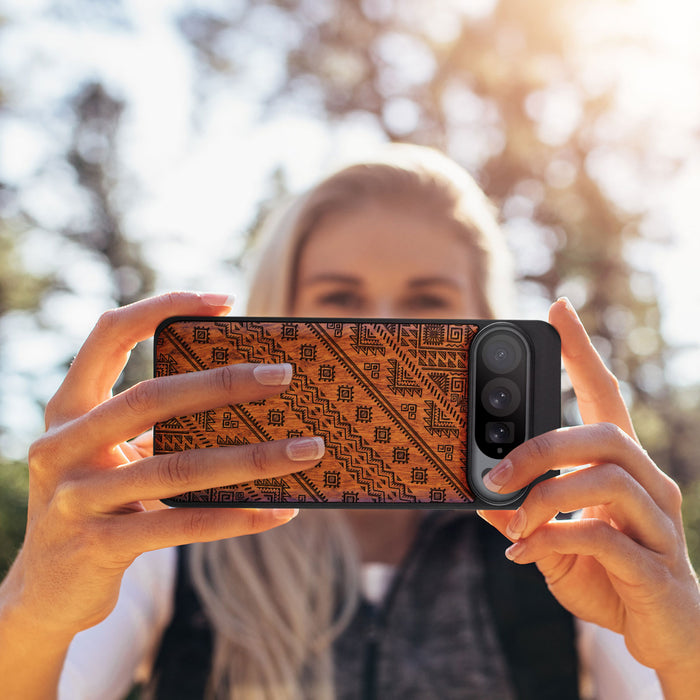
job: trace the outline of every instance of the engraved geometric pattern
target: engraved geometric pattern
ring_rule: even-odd
[[[319,465],[295,474],[184,494],[171,500],[191,504],[202,502],[235,505],[262,503],[300,504],[371,503],[425,504],[474,502],[466,480],[468,352],[478,327],[467,323],[298,321],[234,318],[176,320],[162,326],[155,343],[156,377],[219,366],[225,356],[227,362],[290,362],[295,370],[289,389],[276,398],[221,408],[156,424],[154,432],[155,454],[187,449],[244,444],[296,436],[322,436],[327,450]]]

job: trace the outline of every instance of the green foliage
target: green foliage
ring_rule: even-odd
[[[0,220],[0,316],[10,310],[32,310],[36,309],[41,298],[52,287],[52,281],[50,277],[40,277],[29,274],[22,269],[17,245],[22,236],[22,231],[19,227],[19,222],[5,221]]]
[[[27,495],[28,489],[28,476],[26,464],[19,462],[0,461],[0,580],[15,557],[23,538],[26,525]]]
[[[683,512],[683,516],[688,548],[693,565],[696,571],[700,571],[700,479],[699,479],[684,489]]]

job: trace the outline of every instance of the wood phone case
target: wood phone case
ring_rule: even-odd
[[[203,506],[420,507],[494,507],[475,497],[468,482],[468,424],[470,347],[479,330],[489,325],[490,321],[447,321],[280,319],[270,318],[181,317],[165,320],[157,330],[154,347],[156,377],[194,371],[240,362],[290,362],[295,370],[289,389],[278,397],[240,405],[231,405],[158,423],[154,429],[154,454],[303,436],[322,436],[327,452],[316,467],[279,478],[264,479],[189,493],[164,501],[171,505]],[[535,425],[535,433],[559,426],[559,346],[546,352],[555,356],[556,382],[549,376],[547,415]],[[519,328],[542,334],[542,322],[517,322]],[[540,365],[552,366],[552,358],[539,356]]]

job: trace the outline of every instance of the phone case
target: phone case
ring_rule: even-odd
[[[207,411],[158,423],[154,429],[154,454],[317,434],[325,439],[326,453],[318,466],[280,478],[265,479],[189,493],[164,501],[170,505],[348,507],[495,507],[475,495],[469,480],[469,390],[470,348],[478,333],[493,321],[378,320],[180,317],[166,320],[157,329],[154,346],[156,377],[200,370],[238,362],[290,362],[295,369],[291,385],[279,397]],[[560,418],[559,399],[560,363],[558,337],[543,321],[512,322],[527,335],[533,357],[533,404],[545,403],[544,410],[533,411],[532,434],[558,427]]]

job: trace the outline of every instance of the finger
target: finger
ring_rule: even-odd
[[[135,557],[146,551],[196,542],[205,542],[258,533],[286,523],[298,514],[297,509],[291,508],[232,509],[220,508],[170,508],[163,510],[156,510],[114,517],[108,526],[112,533],[107,535],[114,548],[128,558]]]
[[[549,320],[561,337],[563,362],[573,386],[582,419],[586,423],[610,422],[616,424],[636,440],[633,426],[616,378],[607,368],[591,342],[573,307],[567,299],[561,298],[550,307]]]
[[[504,536],[508,537],[506,530],[516,511],[498,509],[500,510],[477,510],[477,515],[501,532]]]
[[[230,311],[232,298],[221,294],[203,294],[184,292],[175,292],[140,301],[104,313],[78,353],[60,388],[47,407],[46,414],[47,428],[53,423],[81,415],[107,399],[133,348],[137,343],[152,336],[161,320],[174,315],[219,315]]]
[[[589,464],[613,463],[621,466],[645,489],[662,510],[670,514],[676,511],[679,501],[679,491],[675,483],[659,469],[637,442],[615,425],[610,423],[578,426],[551,431],[530,439],[513,449],[504,460],[485,476],[484,483],[492,491],[507,493],[523,488],[539,476],[553,469],[563,469]]]
[[[585,468],[542,481],[535,485],[522,505],[511,519],[506,528],[506,535],[513,540],[529,537],[535,530],[554,518],[558,512],[569,512],[589,507],[603,508],[615,527],[646,548],[660,553],[676,546],[675,531],[672,523],[653,501],[648,494],[624,469],[612,464],[604,464]]]
[[[151,456],[153,452],[153,431],[150,429],[133,439],[128,443],[136,455],[135,459]]]
[[[74,434],[76,449],[83,452],[118,444],[148,429],[157,422],[235,403],[243,403],[268,398],[279,394],[288,386],[292,375],[292,367],[289,363],[273,364],[263,364],[239,363],[218,368],[147,380],[132,387],[103,403],[65,428],[65,435]],[[109,445],[104,444],[109,435]]]
[[[622,582],[631,585],[637,585],[641,579],[657,575],[659,567],[655,554],[651,553],[622,532],[598,519],[583,519],[566,521],[553,521],[535,531],[530,537],[518,541],[507,550],[508,558],[520,564],[536,562],[550,585],[557,582],[550,579],[554,571],[560,569],[559,562],[561,556],[572,555],[590,556],[600,563],[607,571]]]
[[[122,504],[146,500],[157,500],[169,498],[191,491],[195,491],[281,476],[314,466],[323,457],[325,446],[321,437],[303,437],[231,447],[220,447],[208,449],[195,449],[147,458],[119,468],[99,472],[92,478],[80,481],[74,488],[74,501],[92,504],[96,510],[107,512]]]
[[[152,430],[148,430],[140,435],[120,445],[121,451],[127,461],[132,462],[152,455],[153,451],[153,439]]]

